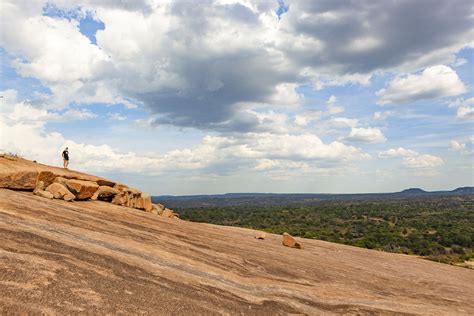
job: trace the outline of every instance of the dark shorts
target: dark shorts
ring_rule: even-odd
[[[68,156],[64,156],[63,159],[67,161],[69,161],[69,157]]]

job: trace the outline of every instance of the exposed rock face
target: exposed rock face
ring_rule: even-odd
[[[285,246],[293,248],[301,249],[303,248],[301,244],[294,239],[291,235],[285,232],[284,234],[283,232],[283,237],[282,244]]]
[[[130,188],[124,184],[98,177],[67,169],[48,166],[16,157],[10,157],[7,155],[0,155],[0,188],[19,189],[33,191],[36,195],[47,198],[63,199],[69,201],[74,200],[100,200],[110,202],[114,204],[138,209],[160,215],[165,209],[163,205],[154,206],[152,202],[149,194]],[[167,213],[167,217],[176,218],[179,216],[170,210],[171,213]]]
[[[123,192],[121,192],[115,196],[112,200],[111,203],[112,203],[116,205],[125,205],[127,201],[127,198],[125,193]]]
[[[26,171],[10,172],[0,172],[0,188],[18,189],[25,190],[33,190],[36,185],[36,181],[38,173],[35,171]]]
[[[44,198],[52,199],[54,198],[53,194],[47,191],[43,190],[34,190],[33,192],[34,194]]]
[[[110,202],[116,195],[120,193],[120,191],[114,188],[109,186],[101,185],[96,191],[91,198],[93,200],[99,200],[108,201]]]
[[[264,242],[253,240],[255,231],[247,229],[171,220],[108,203],[90,202],[65,203],[59,200],[46,200],[29,193],[0,189],[0,315],[73,315],[77,314],[98,315],[219,315],[447,315],[474,315],[474,274],[471,270],[425,260],[410,256],[377,251],[303,238],[305,251],[281,247],[281,235],[268,234]]]
[[[178,214],[173,212],[172,210],[166,208],[162,211],[161,216],[173,219],[179,219],[179,215]]]
[[[43,182],[45,186],[46,187],[47,187],[52,183],[53,183],[58,176],[54,173],[50,171],[41,171],[38,173],[37,182]]]
[[[45,191],[49,192],[57,199],[63,199],[66,201],[70,201],[74,199],[75,197],[65,186],[60,183],[56,182],[54,182],[47,187]]]
[[[45,185],[43,181],[38,181],[34,190],[33,191],[34,194],[45,198],[51,199],[54,197],[53,194],[44,190]]]
[[[68,189],[75,195],[76,199],[81,200],[83,200],[88,199],[92,197],[99,187],[97,183],[90,181],[79,180],[73,179],[66,179],[65,183]]]
[[[103,186],[114,187],[116,183],[112,181],[105,179],[99,179],[95,181],[99,186]]]
[[[138,208],[145,210],[147,212],[151,212],[153,208],[150,195],[149,195],[146,193],[141,193],[138,204],[139,206]]]

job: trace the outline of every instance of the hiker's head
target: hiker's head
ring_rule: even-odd
[[[68,150],[68,147],[66,147],[65,150]]]

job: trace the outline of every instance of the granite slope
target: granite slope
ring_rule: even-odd
[[[0,189],[0,314],[192,314],[209,315],[220,314],[273,315],[296,314],[398,314],[474,315],[474,271],[424,260],[410,256],[380,252],[315,240],[297,239],[305,246],[301,250],[282,246],[282,236],[269,234],[262,240],[256,239],[254,230],[190,222],[167,218],[135,209],[100,201],[67,201],[39,197],[28,191]]]

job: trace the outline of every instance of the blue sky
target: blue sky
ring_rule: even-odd
[[[287,1],[263,2],[222,0],[193,5],[189,3],[146,0],[113,2],[63,0],[26,3],[2,1],[1,72],[0,150],[20,154],[26,158],[60,166],[62,147],[70,146],[71,168],[105,176],[131,185],[154,194],[194,194],[238,192],[388,192],[413,187],[435,190],[474,185],[473,173],[474,61],[473,5],[465,1],[453,1],[448,9],[442,1],[387,1],[383,3],[326,1],[296,2]]]

